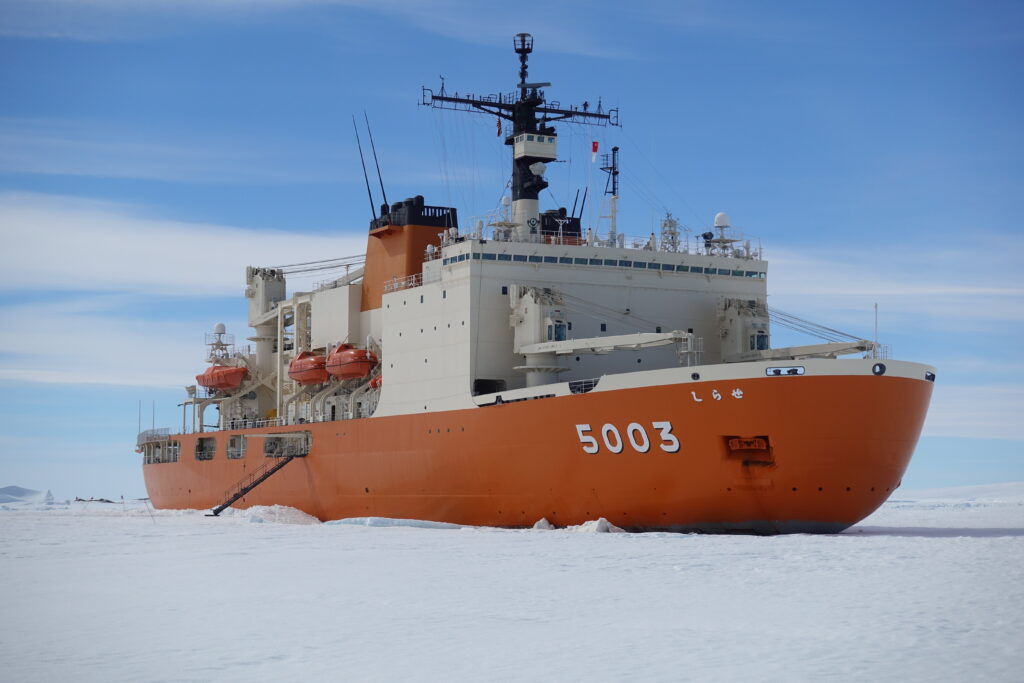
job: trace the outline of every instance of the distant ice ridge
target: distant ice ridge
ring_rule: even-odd
[[[931,489],[899,490],[893,494],[892,500],[947,500],[970,501],[978,500],[988,502],[1024,502],[1024,482],[1006,483]]]
[[[24,503],[50,505],[54,504],[54,498],[52,494],[49,490],[42,492],[17,486],[7,486],[0,489],[0,504],[5,503]]]

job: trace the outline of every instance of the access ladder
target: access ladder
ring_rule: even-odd
[[[222,512],[266,480],[296,458],[305,456],[301,455],[290,455],[266,461],[263,465],[251,472],[226,491],[226,500],[211,511],[207,516],[218,516]]]

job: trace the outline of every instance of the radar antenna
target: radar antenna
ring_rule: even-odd
[[[505,144],[513,147],[512,204],[512,222],[516,224],[520,239],[527,240],[530,234],[540,232],[540,218],[538,204],[539,193],[549,185],[543,177],[546,168],[545,163],[556,158],[556,132],[551,123],[557,121],[619,126],[618,108],[605,111],[599,98],[596,108],[592,108],[589,102],[563,107],[557,102],[548,103],[542,88],[550,86],[548,82],[528,82],[528,58],[533,49],[533,37],[525,32],[514,36],[514,49],[520,61],[518,92],[499,93],[487,95],[463,94],[447,95],[443,81],[439,93],[423,86],[421,105],[441,109],[486,113],[512,122],[511,132],[505,139]]]

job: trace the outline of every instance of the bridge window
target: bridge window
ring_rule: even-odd
[[[695,273],[703,273],[704,271],[703,267],[697,266],[694,266],[690,267],[690,272]]]
[[[492,253],[483,253],[482,255],[482,259],[485,260],[496,260],[497,256],[496,254]]]
[[[512,256],[510,254],[504,253],[502,254],[498,254],[498,260],[505,261],[510,261],[512,260]]]
[[[588,259],[584,258],[574,258],[573,261],[575,265],[588,265]]]
[[[592,258],[590,259],[589,260],[589,265],[601,266],[602,264],[602,259]]]
[[[534,263],[541,263],[542,261],[542,257],[534,255],[532,255],[528,257],[529,262]]]
[[[512,260],[516,262],[525,262],[528,260],[527,259],[526,255],[516,254],[514,254]]]
[[[558,257],[548,256],[544,256],[543,259],[544,263],[551,263],[553,264],[558,262]]]
[[[569,257],[559,257],[557,261],[561,264],[571,264],[573,263],[573,259]]]
[[[623,267],[632,267],[632,261],[628,260],[619,260],[618,262],[618,266]]]

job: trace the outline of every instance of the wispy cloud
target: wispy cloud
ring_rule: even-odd
[[[56,384],[89,384],[139,386],[182,386],[191,382],[194,375],[203,369],[202,333],[210,324],[203,324],[194,316],[187,319],[166,320],[146,319],[121,313],[119,306],[129,304],[136,306],[144,303],[139,297],[118,296],[56,301],[48,304],[14,305],[0,307],[0,313],[7,319],[20,321],[17,326],[5,326],[0,332],[0,347],[5,351],[0,357],[0,380]],[[150,306],[159,307],[166,303],[157,298],[144,302]]]
[[[924,436],[955,437],[1024,441],[1024,423],[1020,420],[1024,413],[1024,386],[1007,384],[969,385],[949,385],[937,384],[923,433]]]
[[[970,242],[965,241],[956,249],[917,244],[888,243],[871,249],[843,246],[829,251],[793,248],[774,248],[770,253],[769,304],[829,324],[851,319],[851,313],[866,323],[876,302],[889,319],[899,319],[916,326],[944,330],[961,330],[968,324],[1019,324],[1024,322],[1024,270],[1018,257],[1024,250],[1024,240],[1013,234],[983,234],[975,232]]]
[[[362,235],[324,236],[175,221],[149,217],[134,206],[50,195],[8,193],[0,195],[0,233],[19,237],[8,241],[0,258],[0,288],[10,290],[111,291],[201,297],[238,294],[246,265],[276,265],[310,260],[310,254],[338,257],[362,253],[366,245]]]
[[[221,135],[213,145],[195,138],[184,140],[159,132],[132,131],[94,122],[47,119],[22,119],[2,118],[0,122],[0,172],[16,173],[140,179],[195,183],[244,183],[255,184],[337,182],[343,179],[336,169],[354,166],[349,160],[343,164],[338,158],[324,158],[325,149],[293,144],[289,149],[265,140],[229,142]]]
[[[298,10],[331,8],[360,10],[386,16],[425,31],[459,41],[492,46],[498,41],[509,41],[510,35],[508,8],[501,5],[490,5],[472,0],[443,0],[427,3],[416,0],[153,0],[141,3],[130,0],[8,0],[0,6],[0,34],[39,38],[89,40],[129,39],[165,32],[172,26],[181,26],[190,21],[252,22],[272,18],[284,12],[295,14]],[[629,58],[630,54],[616,45],[610,24],[586,19],[594,14],[589,3],[575,1],[522,8],[524,20],[551,51],[592,57]],[[597,23],[604,23],[604,32],[597,28]]]
[[[85,383],[148,386],[178,386],[189,382],[202,366],[201,334],[217,319],[207,319],[199,310],[212,297],[240,297],[246,265],[276,265],[363,253],[364,235],[331,237],[172,221],[150,217],[136,207],[112,203],[36,194],[0,194],[0,233],[19,237],[8,241],[0,261],[0,287],[13,302],[0,307],[0,317],[16,323],[0,329],[0,379],[49,383]],[[313,280],[330,279],[330,272],[289,278],[289,289],[308,289]],[[230,330],[244,337],[243,319],[227,320]],[[33,302],[17,303],[18,291],[32,295]],[[39,291],[47,293],[40,302]]]

